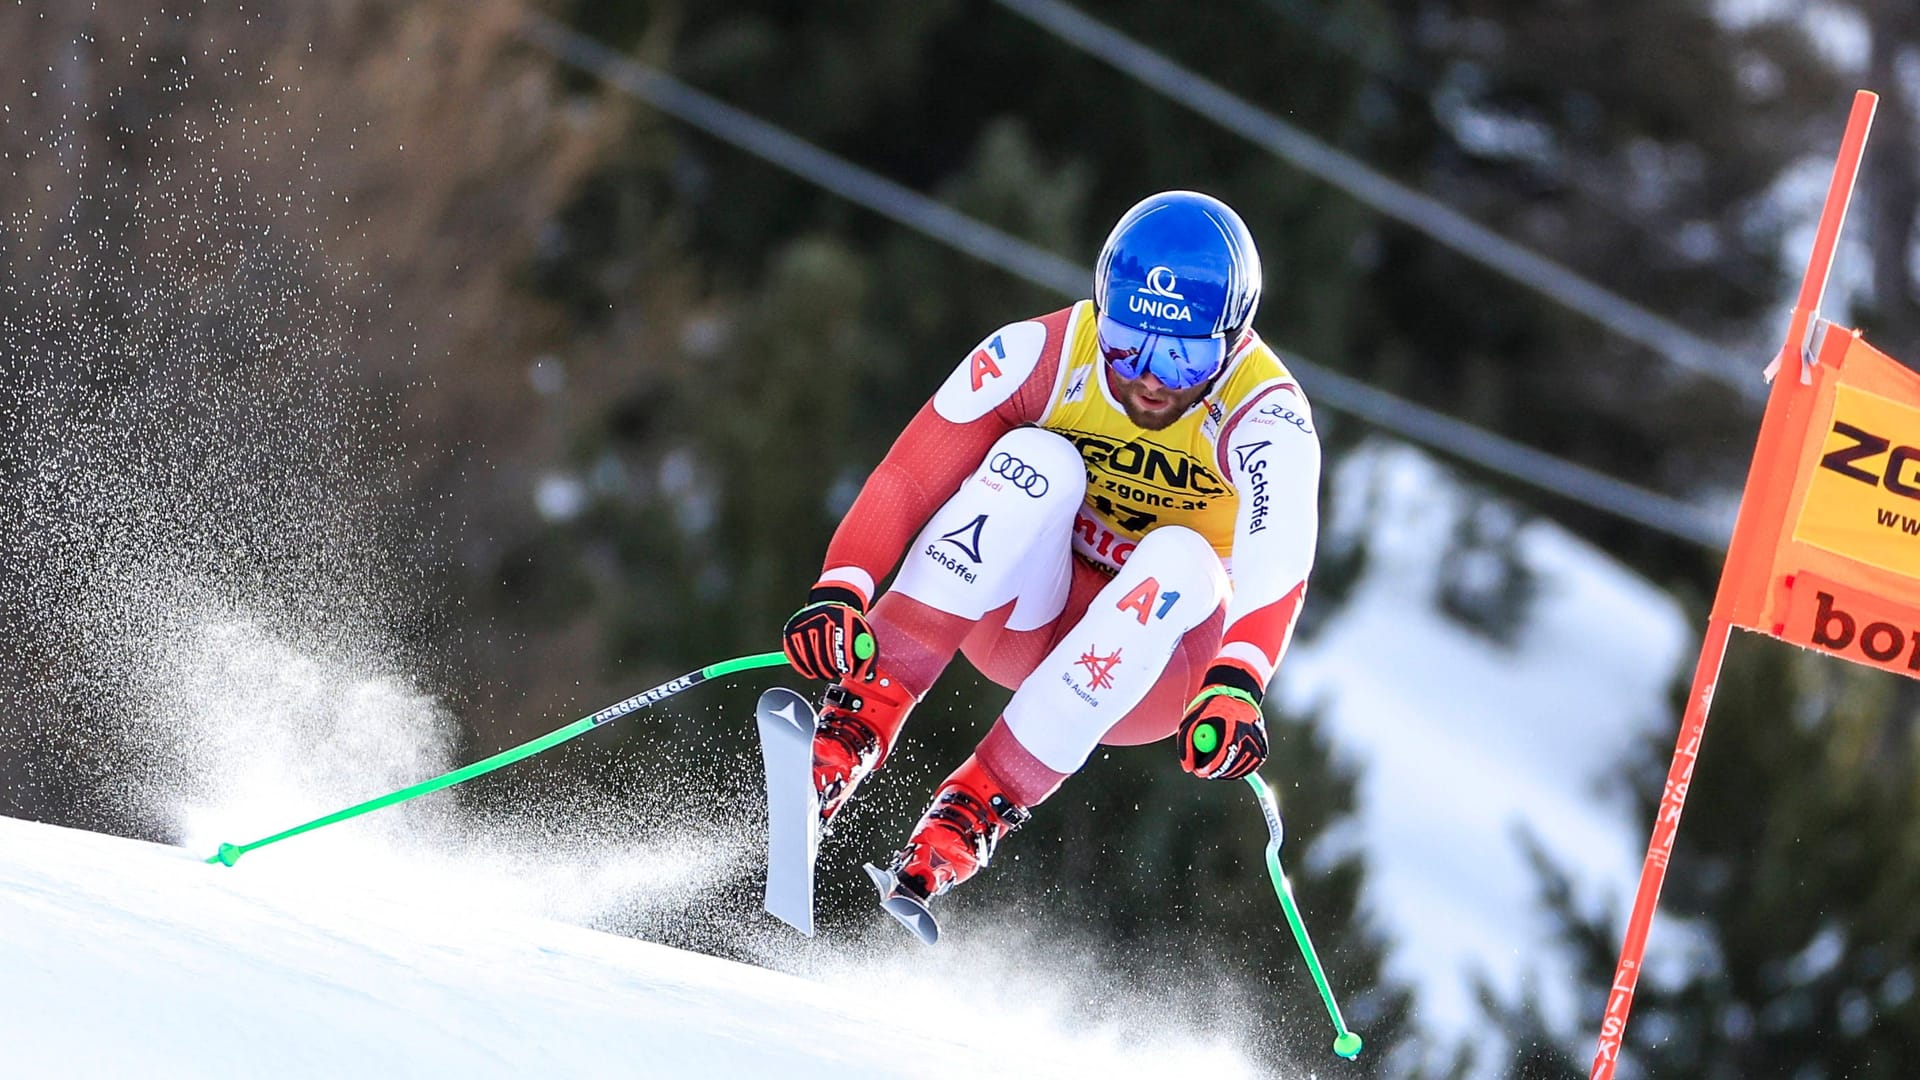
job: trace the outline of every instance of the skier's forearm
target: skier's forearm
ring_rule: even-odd
[[[1238,668],[1250,679],[1257,693],[1263,693],[1280,663],[1290,639],[1306,589],[1306,582],[1302,579],[1280,599],[1240,615],[1230,615],[1214,666]],[[1206,682],[1245,687],[1242,683],[1210,668]]]

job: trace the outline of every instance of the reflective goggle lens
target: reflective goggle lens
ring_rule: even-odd
[[[1098,345],[1104,359],[1123,379],[1137,379],[1150,371],[1167,389],[1182,390],[1202,384],[1221,371],[1227,352],[1227,342],[1224,335],[1196,338],[1154,333],[1125,326],[1101,314],[1096,321]]]

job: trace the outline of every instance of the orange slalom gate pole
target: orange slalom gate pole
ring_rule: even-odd
[[[1783,497],[1776,493],[1778,454],[1758,454],[1747,478],[1734,531],[1697,663],[1673,756],[1602,1020],[1589,1080],[1613,1080],[1654,914],[1705,730],[1713,694],[1734,624],[1729,615],[1733,593],[1754,574],[1767,575],[1781,524],[1772,511]],[[1786,404],[1803,380],[1805,338],[1825,291],[1878,98],[1869,91],[1856,93],[1787,338],[1769,373],[1791,366],[1788,379],[1775,379],[1762,427],[1761,450],[1770,450],[1765,433],[1785,421]],[[1790,468],[1784,482],[1793,482]]]
[[[1707,722],[1711,700],[1731,634],[1731,623],[1717,616],[1710,618],[1669,770],[1620,955],[1610,987],[1590,1080],[1609,1080],[1613,1076],[1644,955],[1645,947]]]

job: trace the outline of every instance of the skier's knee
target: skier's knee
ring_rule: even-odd
[[[1012,600],[1031,595],[1059,610],[1053,594],[1064,596],[1073,516],[1085,496],[1085,467],[1074,445],[1056,434],[1035,428],[1020,428],[998,438],[969,479],[936,511],[902,561],[893,589],[939,611],[974,619]]]
[[[975,474],[975,480],[994,490],[1009,494],[1016,491],[1029,498],[1049,503],[1066,503],[1077,505],[1084,496],[1086,482],[1084,461],[1078,449],[1067,439],[1041,427],[1020,427],[1002,436],[992,445]]]
[[[1200,601],[1200,610],[1209,610],[1227,597],[1229,587],[1225,569],[1213,547],[1196,531],[1183,526],[1164,526],[1147,533],[1128,558],[1125,570],[1154,577],[1163,588],[1175,589]]]

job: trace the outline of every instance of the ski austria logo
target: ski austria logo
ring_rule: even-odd
[[[1093,690],[1110,689],[1114,683],[1113,670],[1119,666],[1122,652],[1116,648],[1110,655],[1102,657],[1090,650],[1082,655],[1075,663],[1088,671],[1088,687]]]
[[[1184,303],[1184,297],[1178,290],[1178,277],[1170,267],[1158,265],[1149,269],[1144,286],[1138,287],[1128,299],[1130,311],[1153,317],[1192,323],[1193,319],[1190,307]]]
[[[1100,699],[1094,696],[1094,691],[1107,689],[1113,686],[1113,672],[1120,662],[1120,651],[1117,647],[1110,655],[1101,656],[1091,649],[1072,663],[1086,669],[1089,677],[1087,687],[1083,687],[1076,682],[1070,671],[1060,672],[1061,681],[1073,695],[1094,708],[1100,707]]]
[[[1047,478],[1021,459],[1003,451],[994,455],[988,462],[988,467],[991,472],[1006,479],[1030,497],[1037,498],[1045,496],[1051,488]]]

